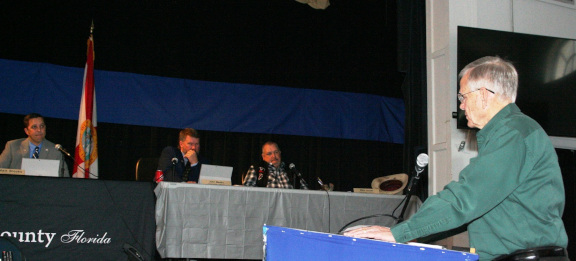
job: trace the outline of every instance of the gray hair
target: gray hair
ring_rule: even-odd
[[[483,87],[494,92],[494,93],[499,94],[513,102],[516,100],[518,85],[518,74],[512,63],[496,56],[488,56],[475,60],[462,69],[459,74],[459,80],[466,75],[468,75],[468,83],[471,92]]]

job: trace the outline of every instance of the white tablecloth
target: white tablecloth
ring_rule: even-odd
[[[157,198],[156,207],[156,243],[158,251],[163,258],[214,258],[237,259],[263,259],[263,242],[262,229],[264,224],[321,232],[336,233],[346,224],[358,218],[376,214],[390,214],[403,200],[405,196],[340,192],[279,189],[233,186],[224,186],[161,182],[155,190]],[[396,223],[393,218],[379,217],[360,221],[350,225],[375,224],[390,226]],[[406,219],[420,207],[420,200],[413,196],[405,215]],[[393,215],[398,216],[402,209],[402,204]]]

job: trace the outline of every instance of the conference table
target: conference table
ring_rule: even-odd
[[[158,252],[162,258],[208,258],[231,259],[263,259],[263,225],[279,226],[318,232],[336,233],[350,222],[363,217],[380,214],[399,215],[402,210],[404,195],[369,194],[361,193],[263,188],[236,186],[225,186],[164,182],[160,182],[155,190],[157,199],[155,208],[156,228],[156,244]],[[349,225],[380,225],[391,226],[397,222],[389,216],[382,216],[362,220]],[[406,218],[417,211],[422,202],[416,197],[412,197],[405,213]]]

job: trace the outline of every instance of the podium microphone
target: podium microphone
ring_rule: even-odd
[[[429,157],[426,153],[422,153],[420,154],[419,154],[416,160],[416,164],[415,168],[416,174],[410,182],[409,186],[408,187],[408,191],[412,191],[411,190],[414,184],[415,183],[420,179],[420,175],[424,170],[428,164],[429,162]]]
[[[171,161],[172,165],[176,165],[178,162],[179,161],[178,158],[175,157],[171,159]]]
[[[429,157],[427,154],[423,153],[422,153],[418,155],[415,168],[417,175],[421,173],[429,163]]]
[[[71,155],[71,154],[66,151],[60,144],[56,144],[55,147],[57,149],[69,157],[73,159],[74,159]]]
[[[415,168],[416,174],[410,182],[410,183],[407,194],[404,200],[405,200],[403,208],[397,220],[398,222],[399,223],[403,221],[404,221],[404,215],[413,193],[412,189],[413,187],[417,182],[420,178],[420,174],[422,173],[429,162],[429,157],[426,153],[422,153],[418,155]]]

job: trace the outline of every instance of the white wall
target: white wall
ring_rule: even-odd
[[[505,31],[549,36],[576,39],[576,5],[552,0],[426,0],[428,99],[428,137],[430,161],[429,178],[429,188],[430,194],[435,194],[442,189],[448,182],[458,179],[458,173],[468,164],[469,159],[477,155],[475,145],[475,132],[456,129],[456,120],[451,117],[452,112],[456,112],[457,106],[455,95],[457,91],[457,26],[463,26]],[[454,238],[454,245],[466,247],[468,244],[466,235]],[[556,144],[576,143],[575,139],[567,140],[552,140]],[[467,143],[463,151],[458,152],[458,147],[463,140]]]

